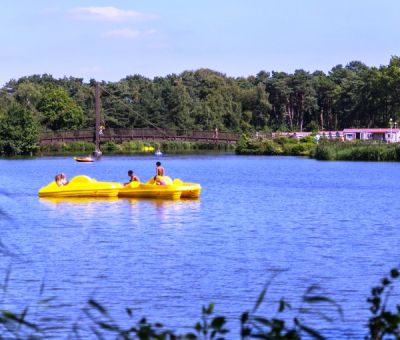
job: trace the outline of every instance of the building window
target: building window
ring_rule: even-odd
[[[348,140],[352,140],[353,138],[353,134],[346,134],[346,139]]]

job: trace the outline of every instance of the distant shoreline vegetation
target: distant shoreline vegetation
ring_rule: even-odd
[[[174,141],[154,142],[131,141],[120,143],[111,141],[100,144],[103,155],[137,155],[154,154],[155,150],[159,149],[165,154],[177,154],[211,152],[233,152],[239,155],[289,156],[309,157],[318,160],[335,161],[400,161],[400,143],[387,143],[376,141],[346,141],[332,140],[322,137],[318,144],[312,135],[298,139],[284,136],[275,138],[256,138],[243,135],[237,144],[197,142]],[[89,142],[71,142],[69,143],[58,143],[43,145],[37,148],[32,156],[63,156],[92,154],[96,144]]]
[[[300,139],[287,137],[280,137],[273,139],[260,139],[243,136],[236,146],[236,153],[240,155],[271,155],[294,156],[305,156],[319,160],[364,161],[400,161],[400,143],[395,143],[391,144],[377,141],[356,141],[346,142],[324,138],[320,139],[319,143],[316,142],[313,136],[308,136]]]
[[[232,152],[236,149],[234,145],[225,143],[214,143],[193,142],[175,141],[153,142],[132,141],[120,143],[110,141],[101,144],[101,148],[103,155],[152,154],[159,148],[163,153],[168,154],[193,152],[212,151]],[[71,142],[69,143],[58,143],[43,145],[40,147],[37,153],[40,155],[74,155],[78,153],[81,154],[91,154],[95,149],[95,144],[90,142]]]
[[[243,135],[236,146],[236,153],[240,155],[277,155],[300,156],[310,156],[315,148],[316,144],[312,136],[308,136],[300,139],[285,137],[279,137],[274,139],[256,138],[250,138],[245,135]]]
[[[400,143],[395,143],[392,144],[374,141],[375,142],[357,141],[348,142],[330,141],[326,141],[322,140],[314,150],[311,156],[318,160],[333,160],[356,161],[400,161]]]
[[[158,128],[174,130],[214,131],[253,135],[257,132],[261,135],[273,131],[281,132],[298,131],[336,131],[351,127],[383,128],[400,121],[400,57],[393,56],[387,66],[370,67],[359,61],[353,61],[346,65],[336,65],[327,73],[320,71],[310,72],[300,69],[292,73],[259,71],[256,76],[240,77],[231,77],[217,71],[202,69],[150,79],[140,75],[130,75],[116,82],[101,82],[101,124],[105,129]],[[11,80],[0,89],[0,156],[33,155],[40,153],[39,136],[41,131],[78,131],[95,128],[94,79],[87,83],[81,78],[67,77],[56,79],[47,74],[29,76]],[[299,146],[288,142],[275,144],[265,142],[260,148],[263,155],[283,147],[285,154],[307,154],[309,148],[302,141]],[[240,150],[245,153],[247,149],[242,146]]]

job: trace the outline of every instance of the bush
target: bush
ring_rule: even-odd
[[[117,144],[116,143],[112,141],[109,141],[102,144],[102,150],[108,152],[114,152],[118,150]]]
[[[63,154],[78,153],[82,153],[93,152],[95,149],[95,144],[90,142],[75,142],[67,143],[63,142],[65,143],[58,143],[43,145],[40,146],[40,152],[43,153],[58,153]]]

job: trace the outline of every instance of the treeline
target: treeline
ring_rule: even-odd
[[[158,127],[171,129],[214,130],[238,132],[273,131],[335,130],[350,127],[387,127],[390,117],[396,122],[400,113],[400,57],[392,57],[388,66],[369,67],[359,61],[354,61],[345,66],[337,65],[326,74],[321,71],[309,72],[297,69],[294,73],[260,71],[256,76],[234,78],[208,69],[202,69],[150,79],[139,75],[128,76],[117,82],[102,82],[102,124],[107,128],[144,127]],[[0,91],[0,154],[22,154],[36,151],[38,133],[42,130],[76,130],[94,126],[94,79],[87,83],[80,78],[70,78],[56,79],[47,74],[31,76],[9,81]]]

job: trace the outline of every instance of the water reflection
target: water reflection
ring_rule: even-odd
[[[156,207],[164,207],[168,206],[173,207],[178,207],[183,205],[181,204],[185,204],[200,203],[200,198],[190,199],[168,200],[159,199],[135,198],[119,198],[130,202],[130,204],[134,206],[142,202],[146,202],[150,203]]]
[[[72,222],[76,225],[81,225],[84,229],[92,221],[103,222],[111,225],[115,224],[116,219],[111,218],[120,214],[120,204],[117,197],[105,198],[88,197],[84,198],[73,197],[57,198],[52,198],[40,198],[39,202],[45,206],[49,212],[49,218],[53,218],[58,220],[62,223],[68,221]]]
[[[141,219],[155,219],[161,227],[175,228],[179,227],[186,223],[190,222],[201,208],[200,199],[195,199],[187,200],[189,199],[172,200],[150,199],[127,198],[123,198],[131,207],[131,216],[132,222],[136,222]]]
[[[46,204],[50,203],[48,206],[60,204],[86,204],[96,202],[113,202],[118,201],[118,197],[42,197],[38,199],[42,203]]]

